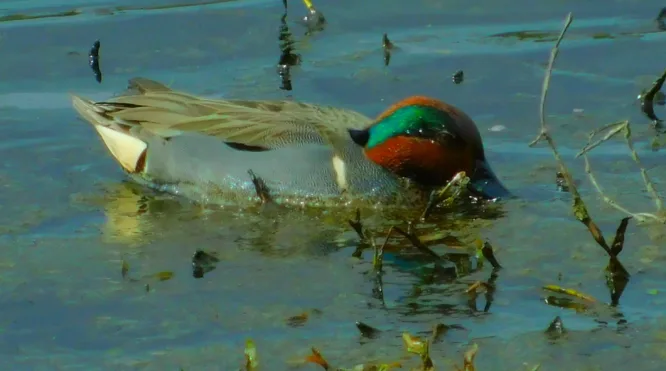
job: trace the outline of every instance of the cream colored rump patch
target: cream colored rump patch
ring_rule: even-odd
[[[107,148],[112,155],[123,168],[126,171],[130,173],[138,173],[144,171],[146,156],[147,144],[141,140],[129,135],[101,125],[93,125],[105,144]]]

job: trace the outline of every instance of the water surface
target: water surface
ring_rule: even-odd
[[[299,21],[306,11],[301,3],[291,0],[288,21],[304,63],[292,71],[293,91],[280,90],[276,67],[280,52],[277,34],[283,10],[281,1],[142,1],[39,1],[4,1],[0,6],[0,112],[2,128],[0,179],[0,309],[0,367],[9,370],[234,370],[242,363],[244,340],[255,339],[263,369],[282,370],[317,346],[332,364],[349,367],[366,361],[415,360],[403,350],[400,333],[426,334],[436,322],[465,327],[447,332],[431,349],[437,365],[447,370],[473,342],[479,343],[478,369],[512,370],[542,362],[542,370],[610,368],[621,360],[639,370],[661,369],[666,274],[659,263],[664,260],[664,226],[638,227],[631,221],[621,261],[633,275],[617,307],[611,308],[603,270],[608,259],[570,212],[570,195],[556,191],[554,158],[545,146],[527,147],[538,132],[538,103],[545,63],[568,11],[576,17],[561,49],[552,80],[547,110],[550,125],[563,155],[572,169],[594,218],[610,239],[622,215],[602,203],[587,180],[581,161],[573,158],[592,129],[616,120],[631,119],[637,150],[661,189],[663,153],[649,151],[652,130],[636,104],[636,96],[662,72],[665,35],[652,22],[663,3],[656,1],[455,1],[364,1],[321,1],[316,4],[330,22],[323,32],[308,35]],[[372,116],[397,99],[414,94],[434,95],[464,109],[478,122],[493,167],[507,186],[523,198],[495,207],[449,212],[420,227],[419,234],[437,230],[448,239],[431,244],[436,253],[474,253],[475,239],[490,240],[504,269],[497,273],[495,299],[487,312],[483,295],[474,303],[464,291],[473,282],[490,278],[490,266],[470,273],[464,268],[476,260],[459,259],[458,276],[427,281],[432,262],[396,238],[386,254],[383,301],[378,298],[369,249],[360,259],[352,257],[359,239],[347,224],[354,211],[295,210],[288,212],[207,208],[131,185],[91,129],[70,107],[69,92],[100,100],[121,92],[133,76],[146,76],[190,92],[213,97],[280,99],[284,97],[351,108]],[[648,211],[654,207],[623,144],[620,140],[604,144],[590,156],[597,176],[607,192],[633,211]],[[597,298],[600,303],[584,313],[544,304],[546,283],[572,287]],[[198,248],[218,255],[220,263],[200,280],[192,276],[191,257]],[[101,39],[102,84],[96,82],[88,65],[88,51],[95,39]],[[401,219],[376,213],[363,214],[366,226],[380,233]],[[361,320],[385,331],[379,339],[361,341],[353,322]],[[542,333],[556,315],[570,332],[566,337],[553,342]],[[398,47],[388,68],[383,66],[380,38],[385,31]],[[303,327],[288,327],[286,318],[316,309]],[[454,86],[450,77],[459,68],[465,71],[465,82]],[[142,277],[163,271],[175,272],[169,281]],[[121,278],[121,259],[128,261],[130,282]],[[663,106],[656,106],[657,115],[666,116]]]

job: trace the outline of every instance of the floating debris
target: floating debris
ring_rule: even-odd
[[[217,265],[215,264],[219,262],[219,258],[206,252],[202,250],[196,250],[192,257],[192,261],[193,277],[198,279],[203,277],[207,273],[215,269]]]
[[[424,340],[418,337],[410,335],[409,333],[405,332],[402,336],[403,341],[408,352],[416,354],[420,356],[422,363],[422,370],[427,371],[434,370],[434,365],[430,357],[429,348],[429,340]]]
[[[377,337],[381,334],[381,330],[380,330],[360,321],[357,321],[355,324],[357,328],[360,332],[363,337],[369,338],[373,339]]]
[[[258,360],[256,347],[252,339],[247,339],[244,351],[245,363],[245,371],[253,371],[257,369],[258,365]]]
[[[288,326],[293,327],[302,327],[307,322],[309,318],[309,314],[306,312],[301,313],[301,314],[287,318],[286,322]]]
[[[391,57],[391,52],[394,48],[393,44],[389,39],[386,32],[383,35],[382,42],[384,65],[387,66],[389,65]]]
[[[464,78],[464,72],[461,70],[459,70],[455,72],[452,77],[452,80],[454,84],[459,84],[463,82]]]
[[[464,171],[461,171],[454,176],[448,184],[439,190],[434,190],[429,196],[429,200],[421,216],[421,221],[424,221],[430,214],[433,208],[438,205],[441,204],[447,205],[453,202],[462,192],[468,185],[470,180]],[[451,194],[447,197],[445,197],[449,193]]]
[[[661,9],[655,21],[656,21],[657,27],[659,30],[666,31],[666,7]]]
[[[273,201],[268,188],[262,178],[256,176],[252,170],[250,169],[248,173],[255,188],[256,194],[260,199],[262,204],[270,203]]]
[[[494,253],[492,245],[487,241],[485,241],[481,250],[483,257],[492,265],[494,269],[499,269],[503,268],[501,266],[494,255]]]
[[[306,16],[304,16],[303,20],[307,28],[305,35],[310,35],[324,30],[327,22],[323,14],[317,10],[315,8],[311,0],[303,0],[303,2],[307,8],[308,12]]]
[[[365,241],[366,237],[364,233],[360,215],[360,209],[357,208],[355,216],[355,220],[348,220],[349,225],[353,228],[360,238],[360,239]]]
[[[311,348],[312,354],[307,357],[306,357],[305,361],[319,365],[325,370],[327,370],[331,369],[329,364],[328,363],[323,357],[319,351],[314,347]]]
[[[641,103],[641,110],[652,122],[655,128],[661,128],[662,120],[658,118],[654,112],[654,100],[656,95],[661,89],[663,85],[666,80],[666,71],[665,69],[661,76],[655,81],[650,89],[642,96]]]
[[[573,289],[562,288],[562,287],[555,285],[547,285],[542,288],[545,290],[554,292],[564,294],[585,300],[591,302],[596,302],[596,299],[588,295],[579,292]]]
[[[165,281],[169,280],[174,277],[174,272],[170,271],[161,271],[163,272],[159,272],[152,275],[150,276],[159,280],[160,281]]]
[[[562,172],[557,170],[556,175],[556,184],[558,191],[563,192],[569,192],[569,188],[566,182],[566,180]]]
[[[94,42],[94,43],[89,53],[89,65],[93,71],[95,78],[98,83],[102,83],[102,73],[99,64],[99,51],[101,44],[99,40]]]
[[[549,325],[545,332],[549,336],[554,338],[558,338],[565,334],[566,333],[566,329],[564,327],[562,320],[560,316],[557,316]]]

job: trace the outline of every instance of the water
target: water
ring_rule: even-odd
[[[448,238],[431,246],[437,253],[473,252],[474,239],[490,239],[504,268],[498,274],[493,304],[486,313],[482,294],[474,307],[465,291],[474,281],[489,279],[490,268],[428,283],[429,260],[398,238],[386,249],[383,303],[374,292],[370,250],[360,259],[351,257],[359,240],[346,222],[354,212],[313,210],[273,211],[206,208],[131,185],[106,152],[93,130],[78,119],[69,102],[69,91],[99,100],[120,92],[132,76],[146,76],[199,95],[244,98],[284,98],[274,67],[279,58],[278,31],[283,4],[279,1],[219,1],[190,7],[174,1],[144,1],[140,7],[129,1],[40,1],[4,1],[0,8],[0,114],[2,126],[0,181],[0,365],[7,370],[234,370],[242,364],[244,339],[255,339],[263,370],[289,369],[315,345],[332,365],[348,366],[369,361],[417,361],[403,350],[401,331],[427,336],[434,323],[458,324],[465,330],[449,330],[431,349],[438,369],[450,369],[472,342],[481,346],[476,360],[479,370],[514,370],[541,362],[543,370],[609,368],[621,360],[640,370],[661,369],[666,274],[658,263],[664,260],[664,226],[637,226],[631,221],[621,261],[633,275],[616,309],[612,307],[602,271],[608,259],[571,214],[569,195],[555,191],[554,159],[546,147],[526,147],[538,132],[538,102],[545,63],[567,11],[576,17],[562,46],[553,76],[547,110],[554,137],[572,170],[592,214],[610,240],[622,215],[601,202],[584,174],[582,161],[572,159],[592,129],[613,121],[631,119],[636,147],[661,190],[662,153],[648,150],[652,133],[634,98],[663,70],[662,45],[666,38],[652,23],[662,5],[659,1],[566,1],[539,3],[524,1],[416,1],[407,7],[403,1],[316,1],[329,22],[326,31],[307,36],[298,21],[305,11],[301,2],[292,1],[288,20],[304,64],[292,71],[294,99],[342,106],[374,116],[392,102],[411,94],[435,95],[466,110],[479,124],[491,163],[505,184],[523,198],[489,209],[480,208],[439,216],[416,232],[422,234],[438,230]],[[621,140],[597,148],[590,157],[598,179],[610,195],[633,211],[650,211],[654,207]],[[546,283],[572,287],[596,298],[600,303],[585,313],[544,304]],[[198,280],[192,277],[191,257],[197,248],[218,255],[217,268]],[[94,40],[101,39],[102,85],[96,82],[87,64],[87,53]],[[402,219],[380,213],[363,213],[365,226],[380,233]],[[542,333],[555,316],[560,316],[569,332],[565,338],[552,342]],[[398,48],[388,68],[382,66],[381,37],[385,31]],[[361,340],[353,322],[362,321],[385,331],[377,340]],[[317,308],[303,327],[290,328],[285,319]],[[465,82],[454,86],[450,77],[458,68],[465,71]],[[121,277],[122,258],[129,264],[129,281]],[[161,282],[152,275],[172,270],[172,278]],[[658,116],[666,115],[662,106],[655,107]]]

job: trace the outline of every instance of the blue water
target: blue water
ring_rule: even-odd
[[[629,118],[640,156],[661,190],[662,153],[648,150],[652,132],[635,99],[663,70],[663,45],[666,33],[658,32],[652,21],[663,4],[657,1],[566,1],[538,3],[525,1],[413,1],[315,1],[327,17],[328,27],[308,37],[299,21],[306,11],[300,2],[290,0],[289,23],[304,63],[292,71],[294,91],[280,91],[275,66],[279,58],[278,29],[283,9],[280,1],[256,0],[169,7],[178,1],[61,1],[2,1],[0,17],[18,14],[40,17],[0,22],[0,123],[2,129],[0,179],[0,364],[2,370],[235,370],[242,363],[244,339],[254,338],[264,371],[288,369],[290,359],[302,359],[314,345],[334,364],[348,367],[370,360],[392,361],[405,357],[399,332],[427,333],[434,323],[462,324],[466,331],[451,330],[433,348],[438,367],[460,362],[469,342],[479,342],[478,369],[516,370],[525,362],[552,369],[614,366],[619,358],[642,370],[658,369],[666,275],[662,269],[664,226],[629,226],[621,260],[633,275],[617,309],[609,308],[603,272],[605,255],[571,214],[568,195],[555,191],[555,164],[548,148],[526,146],[538,133],[538,102],[545,63],[566,14],[571,10],[576,18],[562,46],[553,75],[547,108],[549,123],[561,151],[578,181],[594,218],[610,239],[622,215],[600,202],[584,173],[582,161],[573,158],[594,127]],[[78,118],[70,104],[69,92],[100,100],[121,92],[133,76],[146,76],[195,94],[217,97],[269,99],[286,97],[356,109],[372,117],[397,99],[414,94],[432,95],[461,107],[478,122],[493,167],[508,187],[524,198],[506,204],[503,218],[486,220],[442,218],[437,227],[468,243],[477,238],[490,238],[505,269],[500,272],[493,307],[485,314],[468,309],[467,286],[490,275],[489,267],[447,283],[420,285],[422,260],[407,264],[412,254],[387,255],[383,309],[373,297],[369,250],[362,261],[351,257],[358,239],[345,222],[350,216],[298,211],[277,215],[244,210],[212,210],[130,185],[89,126]],[[633,211],[654,210],[623,142],[617,139],[595,150],[590,160],[604,189]],[[598,298],[600,304],[586,314],[545,305],[540,287],[548,283],[572,287]],[[199,248],[219,254],[218,267],[201,279],[191,277],[191,255]],[[571,333],[567,341],[552,345],[541,333],[558,314]],[[88,50],[96,39],[101,40],[102,84],[97,84],[88,65]],[[387,331],[384,337],[360,345],[354,322],[360,320]],[[298,329],[287,326],[284,319],[316,307],[323,312]],[[385,31],[397,47],[388,69],[382,65],[381,38]],[[509,36],[518,31],[546,32],[546,42]],[[128,261],[133,283],[121,278],[121,259]],[[162,283],[148,275],[172,270],[175,277]],[[454,86],[450,75],[463,68],[466,81]],[[375,216],[366,223],[383,231],[388,225]],[[628,320],[627,329],[617,330],[619,317]],[[449,250],[441,244],[432,247],[441,253]],[[424,286],[422,295],[412,294],[418,285]],[[656,106],[657,115],[666,116],[663,106]],[[56,16],[76,9],[76,16]]]

